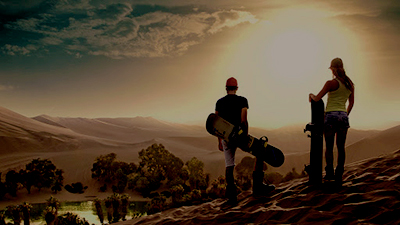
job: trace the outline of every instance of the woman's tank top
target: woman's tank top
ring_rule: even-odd
[[[328,99],[326,108],[326,112],[337,111],[342,111],[347,112],[346,107],[346,103],[349,97],[352,92],[348,89],[347,89],[345,85],[341,83],[339,79],[335,78],[335,80],[339,82],[339,87],[336,91],[328,92]]]

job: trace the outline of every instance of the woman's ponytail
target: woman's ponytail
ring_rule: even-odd
[[[354,84],[351,80],[346,74],[345,70],[344,69],[342,60],[340,58],[336,58],[331,61],[331,65],[330,67],[332,70],[334,75],[344,84],[346,88],[353,92],[354,90]]]

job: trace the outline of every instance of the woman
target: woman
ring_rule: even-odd
[[[322,89],[316,97],[313,93],[309,95],[309,100],[319,101],[328,92],[328,99],[325,112],[325,120],[324,131],[326,146],[326,151],[325,155],[326,161],[326,175],[324,179],[329,180],[334,180],[339,183],[341,183],[344,170],[345,158],[345,144],[348,128],[350,127],[348,117],[354,105],[354,85],[350,78],[346,74],[344,69],[342,60],[340,58],[336,58],[331,61],[330,69],[331,69],[334,76],[334,79],[327,81]],[[336,143],[338,151],[338,160],[336,169],[334,172],[333,159],[333,152],[335,133],[336,135]],[[348,99],[349,103],[346,110],[346,103]]]

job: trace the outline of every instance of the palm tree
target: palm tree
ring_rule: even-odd
[[[44,212],[45,220],[47,225],[54,225],[56,219],[56,215],[57,215],[55,211],[50,207],[46,207],[46,210]]]
[[[52,196],[47,200],[47,207],[45,211],[45,220],[48,225],[54,225],[55,222],[57,217],[58,211],[58,207],[59,209],[60,204],[58,200]]]
[[[102,225],[104,221],[104,216],[101,205],[101,200],[97,198],[94,201],[97,214],[101,223]]]
[[[129,195],[125,194],[121,196],[121,216],[123,221],[127,220],[126,219],[126,216],[128,211],[129,201],[129,197],[130,199]]]
[[[5,225],[6,224],[5,221],[5,215],[4,211],[0,211],[0,225]]]
[[[16,206],[7,206],[7,214],[11,217],[14,222],[14,225],[20,225],[21,220],[20,215],[20,208]]]
[[[113,209],[112,200],[109,196],[105,201],[105,205],[107,209],[107,218],[109,223],[111,224],[112,222],[113,214],[112,216],[113,212]]]
[[[26,202],[24,202],[22,206],[21,204],[21,210],[23,214],[24,225],[29,225],[30,223],[30,211],[32,207],[32,205]]]
[[[119,210],[120,210],[120,198],[119,194],[115,193],[114,193],[111,198],[112,199],[113,213],[113,222],[118,222],[120,219],[121,218]]]

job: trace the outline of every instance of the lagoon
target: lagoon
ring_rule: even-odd
[[[58,216],[62,215],[68,212],[78,215],[80,218],[84,218],[91,224],[99,225],[101,224],[96,212],[96,207],[95,209],[94,201],[84,201],[80,202],[64,202],[60,203],[60,207],[58,211]],[[139,217],[146,214],[146,207],[147,201],[131,201],[128,207],[128,213],[126,217],[127,220]],[[31,225],[46,225],[43,215],[47,205],[46,203],[41,203],[39,204],[32,204],[31,215]],[[102,205],[104,217],[104,223],[108,223],[106,209],[102,201]]]

